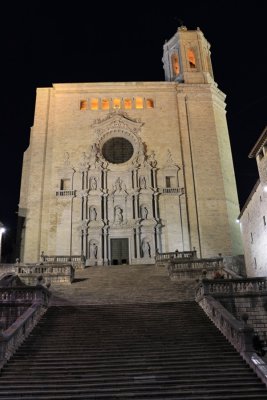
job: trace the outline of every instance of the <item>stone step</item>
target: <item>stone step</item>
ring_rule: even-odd
[[[83,397],[88,399],[101,398],[123,398],[121,399],[130,398],[142,398],[155,399],[155,396],[163,396],[164,399],[173,397],[179,399],[179,398],[186,399],[208,399],[225,398],[231,399],[235,398],[234,395],[239,396],[240,399],[246,399],[248,395],[253,395],[255,400],[260,395],[264,395],[266,400],[266,388],[253,388],[243,387],[229,388],[227,387],[223,389],[201,388],[183,389],[178,388],[158,387],[154,389],[150,386],[142,389],[138,387],[133,391],[126,388],[124,391],[121,387],[106,389],[92,390],[85,388],[71,389],[69,387],[66,394],[66,389],[61,390],[59,389],[55,390],[43,389],[24,390],[22,395],[21,391],[16,392],[19,398],[25,398],[25,396],[29,396],[40,399],[47,399],[49,395],[56,399],[63,395],[67,398],[72,398],[76,399],[83,395],[88,397]],[[9,391],[1,390],[1,397],[12,395]],[[195,397],[197,391],[197,397]]]

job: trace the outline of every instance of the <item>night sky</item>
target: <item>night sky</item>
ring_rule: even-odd
[[[3,254],[6,259],[11,252],[15,239],[23,152],[28,147],[30,130],[33,120],[35,101],[35,92],[37,87],[50,87],[54,83],[81,82],[151,81],[164,81],[162,62],[162,47],[166,39],[171,38],[182,22],[189,29],[200,28],[211,45],[211,55],[215,79],[219,87],[227,96],[227,116],[236,176],[240,206],[242,207],[258,177],[255,159],[248,159],[248,153],[267,124],[266,111],[267,100],[266,87],[267,80],[266,61],[266,23],[267,7],[262,0],[257,0],[247,5],[239,1],[189,1],[161,2],[160,7],[150,3],[124,2],[93,2],[89,1],[64,2],[54,1],[54,6],[49,6],[48,2],[36,2],[31,5],[24,2],[19,6],[12,2],[8,5],[1,6],[0,41],[2,80],[0,102],[1,123],[0,146],[1,151],[0,162],[1,183],[0,190],[0,219],[7,228],[3,242]]]

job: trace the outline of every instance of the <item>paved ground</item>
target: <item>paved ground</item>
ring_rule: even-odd
[[[120,266],[96,267],[89,267],[84,270],[77,270],[75,273],[75,281],[70,285],[52,286],[52,305],[91,304],[118,304],[154,302],[167,302],[189,300],[194,300],[194,288],[197,282],[172,282],[169,277],[164,267],[156,267],[155,265],[141,266],[133,266],[124,265]]]

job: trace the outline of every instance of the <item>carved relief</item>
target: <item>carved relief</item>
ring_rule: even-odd
[[[89,161],[89,159],[86,153],[84,152],[83,151],[81,158],[81,159],[79,163],[79,170],[80,172],[84,172],[84,171],[88,170],[89,166],[90,166]]]
[[[156,167],[157,163],[155,156],[155,152],[153,150],[150,155],[148,157],[147,161],[150,166],[154,168]]]
[[[65,167],[70,167],[70,156],[68,152],[65,152],[64,155],[64,162],[63,162]]]

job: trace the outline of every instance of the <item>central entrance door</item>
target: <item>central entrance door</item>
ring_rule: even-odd
[[[111,239],[111,265],[129,264],[129,240],[126,238],[117,238],[115,239]]]

